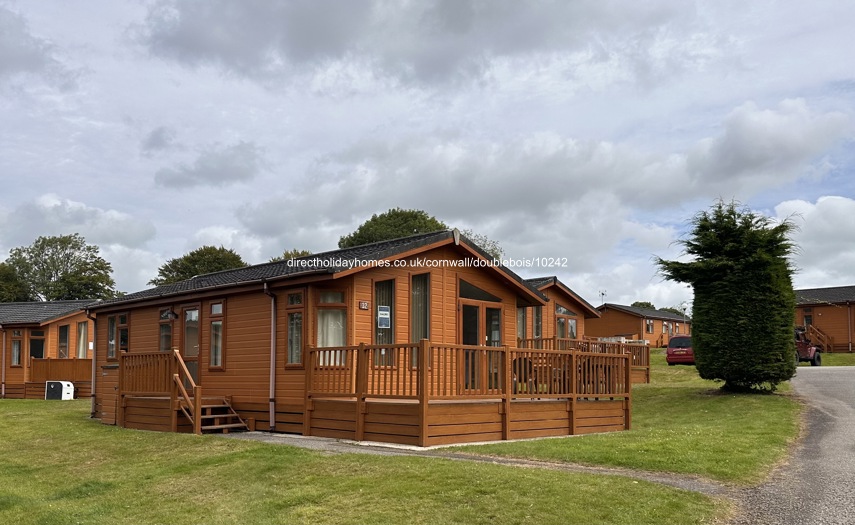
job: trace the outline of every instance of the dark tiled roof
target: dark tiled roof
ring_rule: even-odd
[[[416,235],[300,257],[290,260],[272,262],[197,276],[187,280],[128,294],[116,299],[102,301],[96,308],[112,305],[191,293],[246,284],[263,282],[314,274],[333,274],[356,267],[363,261],[378,261],[453,238],[454,232],[449,230]],[[518,282],[538,297],[543,297],[540,293],[528,286],[524,280],[506,268],[502,268],[502,272]],[[488,260],[493,258],[461,235],[461,243],[465,243]]]
[[[526,279],[526,282],[536,289],[539,289],[545,286],[557,283],[558,281],[557,276],[551,276],[549,277],[540,277],[536,278]]]
[[[599,315],[598,310],[578,294],[558,279],[557,276],[551,276],[547,277],[542,277],[527,279],[526,282],[535,289],[540,290],[551,285],[555,285],[561,288],[586,307],[595,315]]]
[[[676,314],[672,312],[655,309],[649,309],[615,304],[611,303],[606,303],[597,309],[602,313],[605,309],[609,308],[628,313],[644,318],[664,320],[670,320],[684,322],[684,317],[680,314]],[[685,317],[685,322],[691,322],[690,317]]]
[[[85,300],[54,301],[40,302],[24,302],[0,303],[0,325],[23,324],[39,324],[77,312],[89,305],[94,304],[94,300],[89,299]]]
[[[842,286],[836,287],[795,290],[796,300],[798,305],[809,304],[831,304],[851,302],[855,302],[855,286]]]

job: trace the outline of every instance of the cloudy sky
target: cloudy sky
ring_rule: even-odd
[[[326,251],[373,214],[395,207],[422,209],[455,227],[469,228],[500,242],[508,258],[567,257],[567,266],[520,270],[524,277],[556,275],[592,303],[637,301],[672,307],[692,297],[686,286],[662,281],[652,263],[653,257],[676,258],[690,218],[719,199],[736,200],[773,218],[791,217],[799,227],[796,287],[855,285],[855,134],[854,3],[834,0],[742,1],[409,1],[245,0],[239,1],[0,0],[0,258],[40,236],[79,232],[112,263],[119,290],[142,290],[162,263],[203,245],[223,245],[256,264],[292,248]]]

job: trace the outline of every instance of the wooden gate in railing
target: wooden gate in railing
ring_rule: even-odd
[[[201,418],[202,396],[201,386],[196,385],[178,350],[172,352],[130,353],[121,353],[119,360],[119,374],[118,385],[119,401],[118,422],[119,426],[124,426],[124,418],[125,400],[130,397],[168,397],[170,401],[170,412],[172,430],[176,432],[178,425],[176,407],[181,410],[191,422],[194,434],[201,434]]]

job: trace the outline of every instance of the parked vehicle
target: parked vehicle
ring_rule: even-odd
[[[685,335],[678,335],[670,338],[666,351],[666,362],[671,366],[678,364],[695,364],[691,336]]]
[[[813,344],[807,336],[805,327],[795,327],[796,367],[801,362],[810,362],[812,366],[821,366],[821,354],[822,350],[820,346]]]

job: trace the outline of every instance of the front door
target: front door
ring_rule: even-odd
[[[181,348],[181,354],[189,373],[196,385],[200,385],[199,368],[200,323],[199,308],[195,306],[193,307],[185,307],[183,310],[183,340]]]
[[[479,301],[461,300],[461,341],[463,345],[494,347],[501,346],[501,307],[497,304]],[[486,379],[488,388],[496,388],[498,384],[498,376],[500,369],[498,354],[469,349],[464,351],[464,389],[480,389]]]

